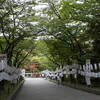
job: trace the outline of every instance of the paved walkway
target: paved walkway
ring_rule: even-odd
[[[93,94],[92,94],[82,91],[68,87],[62,85],[58,85],[55,83],[53,83],[41,78],[29,78],[28,80],[28,77],[25,81],[25,82],[18,93],[13,99],[14,100],[100,100],[100,96]]]

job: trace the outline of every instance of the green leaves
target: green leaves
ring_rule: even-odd
[[[35,46],[30,44],[34,44],[32,40],[33,40],[38,36],[42,36],[43,40],[44,38],[45,40],[38,41],[36,44],[37,45],[36,50],[38,56],[46,56],[49,60],[57,65],[57,66],[69,64],[74,63],[72,62],[84,63],[85,59],[89,58],[93,58],[100,59],[99,55],[100,35],[100,20],[100,13],[99,15],[100,9],[100,2],[92,0],[94,1],[89,0],[85,2],[72,0],[61,0],[59,3],[45,0],[43,2],[48,3],[45,9],[41,10],[41,12],[38,11],[38,15],[34,8],[36,4],[34,1],[21,2],[14,0],[7,1],[3,1],[1,0],[0,3],[1,3],[0,16],[0,31],[3,35],[3,39],[1,41],[0,47],[1,53],[7,53],[9,58],[8,62],[10,62],[12,58],[15,59],[18,52],[15,51],[19,50],[23,58],[24,57],[23,55],[31,53],[34,47]],[[3,48],[3,43],[5,44]]]
[[[60,0],[62,1],[58,4],[56,4],[50,1],[49,3],[49,7],[44,10],[45,14],[49,17],[45,18],[44,17],[45,21],[42,20],[43,25],[46,29],[46,33],[43,34],[46,35],[47,35],[53,38],[50,39],[49,37],[46,41],[45,39],[45,43],[46,43],[48,48],[48,52],[49,52],[51,57],[56,59],[59,63],[63,62],[71,63],[75,62],[80,63],[84,63],[86,59],[90,58],[94,58],[93,57],[95,53],[93,49],[93,48],[98,46],[95,45],[98,44],[96,41],[100,39],[99,36],[99,20],[100,20],[99,18],[100,6],[99,7],[100,3],[99,1],[92,1],[90,0],[82,2],[83,1],[67,0]],[[96,43],[94,46],[93,42],[96,42]],[[67,61],[64,61],[64,59],[67,59]],[[95,49],[96,53],[98,52]],[[62,52],[58,52],[58,50],[60,51]],[[59,53],[63,52],[62,53],[62,54]],[[66,56],[66,57],[64,56],[65,54]],[[95,16],[97,15],[98,17]],[[59,9],[58,7],[59,5]]]
[[[29,1],[29,3],[27,0],[27,2],[12,0],[7,0],[1,5],[0,14],[0,18],[1,16],[0,23],[0,31],[3,35],[4,39],[3,41],[5,42],[5,46],[3,46],[2,41],[1,46],[4,49],[0,48],[4,51],[0,51],[2,53],[7,53],[8,61],[9,66],[11,64],[11,60],[14,59],[14,58],[16,54],[18,55],[16,52],[15,54],[16,49],[19,50],[19,48],[22,49],[22,48],[23,47],[24,51],[27,52],[26,54],[27,56],[27,53],[31,52],[31,51],[33,48],[31,45],[30,47],[28,42],[26,42],[26,45],[24,39],[28,39],[25,41],[29,41],[30,39],[34,40],[35,39],[37,34],[36,33],[34,29],[35,29],[37,28],[30,23],[31,22],[35,22],[35,20],[31,20],[32,16],[36,15],[35,14],[35,9],[34,11],[32,7],[29,7],[35,4],[35,3]],[[21,44],[23,39],[24,43],[23,46],[21,46],[18,45],[21,45],[20,42]],[[27,50],[26,51],[25,46],[28,47],[29,50]],[[20,59],[20,60],[24,58],[24,57]],[[19,46],[20,47],[18,48],[18,46]],[[30,43],[32,43],[31,41]]]

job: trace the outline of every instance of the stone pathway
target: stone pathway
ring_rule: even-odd
[[[27,78],[26,77],[25,82],[19,91],[13,99],[14,100],[100,100],[100,96],[93,94],[82,91],[68,87],[62,85],[58,85],[55,83],[50,82],[47,80],[40,78]]]

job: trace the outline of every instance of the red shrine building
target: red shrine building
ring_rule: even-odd
[[[27,62],[24,66],[26,67],[24,67],[26,70],[26,76],[30,76],[33,77],[37,76],[37,75],[36,71],[35,73],[36,67],[39,67],[39,63],[37,62]]]

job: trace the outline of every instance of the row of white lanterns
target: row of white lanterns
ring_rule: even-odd
[[[11,81],[12,83],[16,83],[18,78],[21,76],[21,69],[19,68],[17,68],[13,66],[11,67],[7,65],[7,59],[6,54],[0,54],[0,81],[5,80]]]

